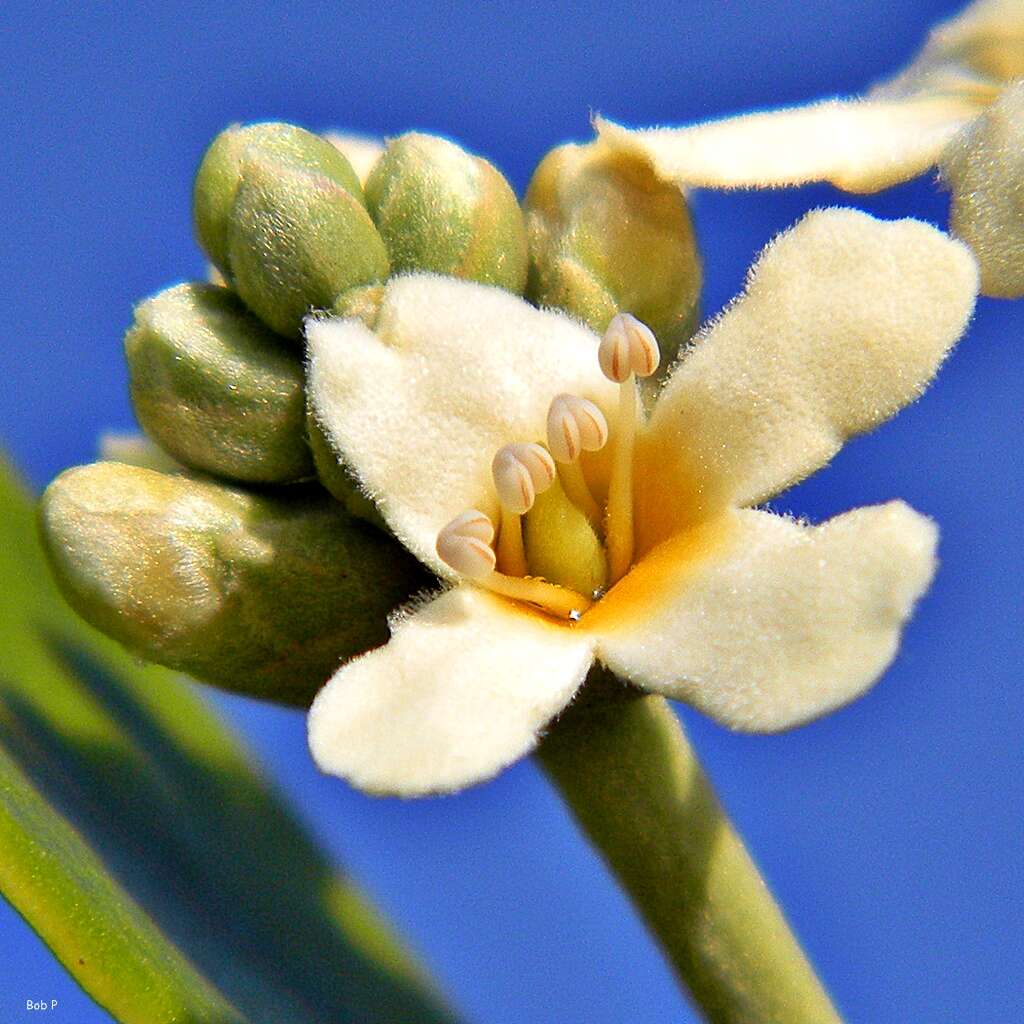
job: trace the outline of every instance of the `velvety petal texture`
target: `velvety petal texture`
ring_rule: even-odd
[[[681,565],[677,576],[660,576],[643,615],[609,617],[598,640],[598,658],[613,671],[638,686],[687,702],[733,729],[769,733],[802,724],[852,700],[870,686],[894,659],[902,626],[934,574],[937,533],[935,525],[899,501],[880,506],[858,509],[813,528],[757,509],[736,511],[725,543],[694,572]],[[643,563],[634,570],[643,586]]]
[[[595,123],[601,138],[616,149],[647,157],[659,177],[685,187],[748,188],[789,186],[824,180],[850,192],[871,193],[917,176],[936,163],[945,144],[980,108],[974,101],[954,96],[905,98],[891,100],[833,99],[807,105],[731,117],[682,128],[656,128],[631,130],[600,118]]]
[[[532,750],[544,725],[570,701],[592,665],[593,639],[469,586],[450,590],[393,623],[393,636],[388,645],[343,666],[316,698],[309,715],[309,741],[314,758],[322,771],[344,777],[365,791],[410,796],[449,791],[480,781]]]
[[[987,111],[958,133],[942,154],[941,176],[953,194],[951,214],[951,229],[972,248],[980,263],[982,292],[989,296],[1012,298],[1024,294],[1024,87],[1024,83],[1009,87]]]
[[[510,442],[544,441],[549,403],[558,393],[569,392],[595,401],[611,419],[618,396],[614,386],[601,375],[597,356],[598,338],[582,325],[561,314],[539,310],[503,290],[439,275],[413,275],[389,281],[374,332],[356,320],[308,320],[308,392],[315,416],[331,444],[376,503],[395,535],[422,561],[444,576],[451,574],[433,550],[438,531],[457,515],[474,507],[495,518],[497,507],[491,476],[491,461],[498,448]]]
[[[835,209],[813,212],[770,244],[752,268],[745,293],[701,337],[675,370],[660,397],[639,451],[637,524],[647,548],[680,526],[665,511],[677,507],[680,515],[699,521],[724,506],[757,504],[827,463],[849,436],[872,429],[919,396],[971,317],[977,289],[977,268],[969,249],[928,225],[911,219],[884,223],[858,211]]]
[[[830,99],[793,107],[752,113],[683,127],[631,130],[599,118],[595,122],[600,137],[615,149],[647,157],[658,176],[684,187],[776,187],[825,180],[847,191],[867,194],[920,175],[937,162],[947,142],[998,95],[1003,85],[1024,73],[1024,5],[1018,0],[979,0],[954,18],[933,30],[925,47],[904,71],[860,97]]]

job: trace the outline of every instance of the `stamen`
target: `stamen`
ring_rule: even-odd
[[[440,558],[455,571],[490,591],[515,600],[529,603],[554,616],[575,621],[593,604],[591,600],[573,591],[539,579],[514,577],[495,572],[495,554],[490,544],[494,536],[494,528],[489,518],[477,510],[468,510],[455,518],[439,532],[435,547]]]
[[[660,350],[653,332],[639,320],[627,313],[618,313],[610,322],[599,345],[599,360],[602,371],[607,378],[617,383],[623,383],[633,374],[642,378],[652,375],[660,363]]]
[[[540,444],[518,443],[504,446],[497,452],[492,462],[492,474],[502,513],[498,544],[498,559],[503,572],[515,576],[526,576],[527,562],[523,543],[521,518],[533,505],[537,494],[550,487],[556,476],[555,464],[549,453]]]
[[[482,586],[491,591],[515,600],[526,602],[534,605],[554,616],[576,621],[593,603],[590,599],[572,590],[535,578],[514,577],[495,572],[480,582]]]
[[[598,451],[604,446],[608,438],[607,421],[599,408],[588,400],[569,394],[560,394],[552,401],[547,418],[548,447],[558,464],[559,476],[568,497],[587,517],[592,523],[598,523],[600,516],[600,509],[593,497],[578,461],[582,451]]]
[[[468,510],[455,518],[439,532],[435,546],[438,555],[443,562],[460,574],[469,578],[479,580],[488,576],[493,572],[496,562],[495,554],[491,546],[494,536],[494,527],[490,519],[479,510]]]
[[[633,460],[639,412],[639,406],[634,376],[647,377],[654,373],[660,363],[660,351],[652,331],[630,314],[620,313],[612,319],[601,341],[598,354],[602,372],[611,380],[620,384],[620,401],[606,513],[606,541],[609,559],[610,584],[614,584],[626,574],[632,562],[634,549],[633,510]]]

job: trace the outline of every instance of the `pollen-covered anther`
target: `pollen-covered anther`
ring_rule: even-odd
[[[472,509],[462,513],[446,525],[439,533],[435,545],[438,556],[459,574],[472,579],[484,579],[495,570],[496,558],[492,545],[495,533],[494,525],[484,513]]]
[[[617,383],[624,383],[632,375],[641,378],[649,377],[656,371],[660,362],[660,350],[653,332],[643,323],[628,313],[619,313],[612,318],[601,340],[598,353],[601,370],[608,379]]]
[[[502,447],[492,460],[492,474],[499,501],[504,509],[516,515],[524,515],[533,505],[537,494],[549,488],[555,479],[556,469],[551,455],[543,446],[533,443],[514,443]]]
[[[571,394],[560,394],[553,399],[547,416],[547,432],[548,448],[556,461],[563,464],[576,462],[582,451],[599,451],[608,441],[608,425],[603,413],[593,402]]]

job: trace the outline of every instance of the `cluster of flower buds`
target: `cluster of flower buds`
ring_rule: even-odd
[[[196,237],[214,269],[211,281],[179,284],[140,302],[125,340],[131,395],[139,423],[161,456],[122,447],[108,453],[113,462],[70,472],[51,485],[43,501],[43,529],[61,587],[83,616],[142,655],[212,682],[295,702],[308,699],[341,657],[375,645],[386,636],[387,614],[428,582],[426,575],[390,537],[372,501],[360,492],[307,408],[303,327],[307,316],[355,316],[373,330],[388,280],[393,275],[423,272],[455,276],[526,296],[536,304],[563,309],[601,332],[619,309],[631,309],[653,324],[669,352],[693,329],[700,281],[699,263],[685,200],[678,191],[656,184],[650,171],[595,146],[562,146],[542,161],[522,209],[510,185],[494,166],[444,138],[411,132],[383,144],[342,136],[322,136],[282,122],[229,127],[213,141],[197,169],[193,208]]]

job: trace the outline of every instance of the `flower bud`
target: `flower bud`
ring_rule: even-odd
[[[140,304],[125,339],[131,396],[140,425],[166,451],[187,466],[230,479],[264,483],[284,483],[314,476],[312,456],[305,436],[304,374],[300,357],[257,320],[228,289],[195,282],[170,288]]]
[[[353,517],[367,522],[384,531],[388,531],[388,527],[376,506],[360,489],[353,477],[332,448],[326,434],[314,415],[310,412],[307,423],[307,434],[318,478],[323,486],[346,510]]]
[[[228,222],[228,257],[234,287],[245,303],[269,326],[284,336],[301,338],[303,318],[310,310],[330,308],[337,297],[350,288],[385,280],[390,269],[385,245],[360,201],[331,177],[249,150],[242,160],[242,178]]]
[[[701,279],[700,261],[686,199],[678,188],[659,181],[646,163],[636,157],[611,151],[599,142],[587,146],[564,145],[551,151],[536,169],[524,201],[531,259],[527,296],[538,305],[561,308],[585,322],[600,335],[617,312],[628,312],[652,328],[661,344],[663,368],[696,327]]]
[[[375,284],[349,289],[336,299],[331,310],[333,316],[343,318],[358,317],[369,330],[375,330],[386,293],[385,285]]]
[[[328,141],[294,125],[272,122],[246,125],[234,125],[219,134],[207,150],[200,164],[194,184],[193,211],[197,240],[208,256],[227,278],[231,276],[228,258],[228,224],[232,207],[241,184],[243,157],[247,151],[260,153],[329,177],[362,202],[362,192],[357,175],[343,154]]]
[[[427,582],[418,564],[391,538],[351,519],[319,489],[294,488],[285,496],[268,496],[117,463],[99,463],[66,471],[44,493],[40,511],[42,536],[59,584],[67,600],[86,620],[143,657],[223,687],[292,704],[305,704],[341,662],[387,640],[387,614]]]
[[[393,271],[430,271],[490,284],[521,294],[525,285],[528,255],[524,223],[516,197],[506,180],[491,164],[443,138],[411,132],[391,141],[365,183],[367,204],[388,249]]]

